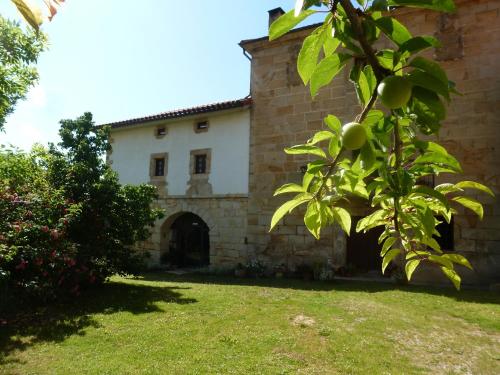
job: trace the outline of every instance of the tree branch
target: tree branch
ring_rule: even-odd
[[[356,37],[362,48],[370,65],[371,65],[373,69],[378,82],[382,80],[386,74],[385,75],[385,70],[380,64],[370,43],[367,41],[363,31],[361,20],[357,13],[357,11],[352,4],[350,0],[338,0],[344,9],[351,24]]]

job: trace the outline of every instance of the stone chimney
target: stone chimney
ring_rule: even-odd
[[[268,11],[269,15],[269,28],[273,22],[282,15],[286,13],[285,12],[281,7],[279,7]]]

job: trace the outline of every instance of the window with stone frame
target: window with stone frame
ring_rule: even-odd
[[[211,165],[211,149],[202,149],[198,150],[192,150],[190,158],[190,175],[198,178],[202,178],[206,177],[210,173]]]
[[[167,133],[167,127],[164,125],[160,125],[155,128],[155,137],[158,138],[163,138]]]
[[[194,169],[194,174],[204,174],[206,173],[207,155],[205,154],[198,154],[200,155],[195,155],[195,161],[194,165],[195,171]]]
[[[209,121],[207,120],[196,120],[194,124],[194,132],[197,133],[207,132],[209,128]]]
[[[164,172],[165,160],[164,158],[155,158],[155,169],[154,175],[155,177],[164,176]]]
[[[188,187],[186,191],[186,195],[191,196],[207,196],[212,195],[212,187],[209,180],[211,169],[211,149],[199,149],[190,151],[190,163],[189,168],[190,178],[188,182]]]
[[[168,155],[167,153],[154,153],[156,154],[151,154],[150,159],[149,174],[151,182],[160,182],[165,181],[167,173],[167,169]]]

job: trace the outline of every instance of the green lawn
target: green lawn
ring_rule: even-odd
[[[1,306],[8,322],[0,327],[0,373],[7,374],[311,374],[461,374],[500,374],[500,295],[486,292],[407,287],[397,288],[393,285],[351,282],[324,283],[283,280],[255,280],[194,276],[174,276],[162,274],[148,274],[139,279],[115,278],[101,290],[89,292],[72,303],[34,311],[25,307]]]

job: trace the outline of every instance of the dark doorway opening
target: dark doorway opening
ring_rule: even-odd
[[[444,218],[444,217],[438,215],[437,219],[441,221],[441,223],[437,225],[436,230],[439,232],[440,236],[434,236],[434,237],[440,246],[443,251],[454,251],[454,220],[453,216],[448,224]]]
[[[205,222],[198,216],[192,213],[184,213],[175,220],[171,226],[171,233],[168,256],[170,264],[180,267],[199,267],[209,265],[209,228]]]
[[[352,217],[353,221],[350,236],[347,237],[346,246],[346,266],[354,268],[356,272],[363,273],[374,271],[381,273],[381,268],[382,260],[380,256],[381,247],[378,243],[378,239],[383,231],[383,227],[377,227],[370,230],[366,233],[361,232],[359,233],[355,230],[357,223],[362,217]]]

